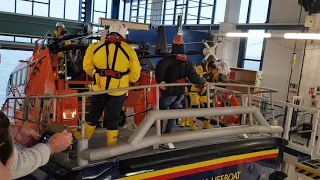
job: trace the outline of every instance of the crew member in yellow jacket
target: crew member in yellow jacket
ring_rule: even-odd
[[[135,51],[130,45],[125,42],[125,37],[128,30],[126,25],[118,21],[110,26],[109,33],[104,40],[102,40],[89,46],[86,52],[83,63],[83,68],[86,73],[93,78],[94,81],[91,89],[96,92],[113,89],[129,87],[129,83],[135,83],[140,79],[141,66]],[[96,95],[91,97],[91,110],[86,118],[85,131],[85,139],[90,139],[101,115],[106,107],[106,117],[105,117],[107,132],[107,142],[108,146],[112,146],[116,145],[117,141],[120,113],[123,107],[126,97],[127,91],[119,91],[115,92],[111,92],[106,94]],[[81,134],[80,131],[76,131],[73,135],[77,138],[81,138]]]
[[[201,86],[197,85],[192,85],[191,89],[190,89],[189,93],[191,100],[191,108],[199,108],[199,107],[203,108],[207,107],[208,99],[207,101],[207,96],[206,91],[207,93],[206,87]],[[214,76],[217,72],[217,68],[213,61],[209,61],[201,64],[196,67],[196,71],[199,75],[203,77],[209,82],[213,82],[214,80]],[[203,121],[203,129],[210,129],[211,127],[211,118],[209,117],[198,117],[200,118],[198,119]],[[196,122],[196,117],[194,117],[190,119],[191,130],[197,130],[195,122]],[[210,103],[212,103],[212,100],[210,100]]]
[[[57,22],[56,25],[56,29],[54,31],[54,38],[63,38],[66,34],[67,36],[67,33],[66,28],[64,24],[60,22]]]
[[[56,25],[56,29],[54,31],[54,38],[56,39],[60,39],[67,35],[67,33],[66,28],[64,24],[60,22],[57,22]],[[59,61],[59,70],[62,74],[65,70],[64,63],[65,62],[64,57],[64,52],[60,52],[58,53]],[[66,44],[71,44],[71,42],[70,41],[66,41]]]

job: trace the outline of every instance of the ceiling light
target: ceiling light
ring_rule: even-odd
[[[305,39],[314,40],[320,40],[320,34],[312,33],[286,33],[285,35],[284,33],[284,38],[287,39],[302,39],[307,40]]]
[[[229,37],[240,37],[255,38],[270,38],[271,36],[271,34],[269,33],[257,33],[251,32],[249,33],[226,33],[226,36]]]

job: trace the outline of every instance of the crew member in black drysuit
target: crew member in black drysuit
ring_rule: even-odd
[[[188,61],[186,54],[182,37],[179,33],[174,38],[172,45],[172,49],[171,54],[165,57],[158,62],[156,66],[156,75],[155,73],[157,83],[161,84],[172,83],[181,83],[185,82],[186,77],[189,81],[195,84],[203,85],[207,85],[206,80],[198,75],[195,70],[191,62]],[[164,87],[160,88],[161,90],[160,105],[160,110],[171,109],[178,109],[179,106],[184,98],[185,92],[185,86],[180,86],[176,87]],[[174,126],[174,119],[168,120],[166,129],[163,133],[170,133]],[[161,127],[163,126],[163,122],[161,120]]]

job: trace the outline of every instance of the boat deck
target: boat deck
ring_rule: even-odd
[[[108,162],[112,162],[138,157],[150,155],[159,153],[163,152],[172,151],[190,148],[222,143],[239,141],[240,140],[244,140],[238,136],[224,136],[224,137],[204,139],[202,140],[174,143],[175,149],[170,150],[161,148],[155,150],[151,147],[150,147],[129,153],[121,155],[111,158],[107,159],[97,162],[90,162],[89,166],[93,166],[104,163]],[[77,159],[74,151],[66,153],[61,153],[54,155],[51,159],[51,161],[69,170],[77,170],[82,168],[77,165]],[[97,148],[106,146],[106,134],[105,129],[98,129],[90,140],[89,143],[89,148]],[[132,130],[124,129],[119,130],[118,144],[124,143],[128,141],[133,132]],[[177,132],[189,131],[189,127],[183,128],[176,126],[172,133]],[[156,127],[151,127],[146,136],[156,135]],[[262,138],[266,136],[249,136],[249,138]],[[201,128],[198,129],[201,130]]]

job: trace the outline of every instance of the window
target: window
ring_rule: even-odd
[[[138,14],[138,22],[143,23],[145,22],[145,18],[146,14],[145,16],[146,4],[146,0],[141,0],[139,1]]]
[[[2,61],[0,64],[0,79],[4,80],[8,82],[9,86],[14,87],[15,85],[16,77],[13,75],[17,73],[12,73],[15,68],[20,64],[19,60],[26,60],[31,57],[33,52],[31,51],[12,50],[0,49],[0,52]],[[0,103],[1,105],[4,101],[6,96],[6,91],[7,87],[6,85],[2,85],[1,87],[0,85]],[[11,79],[10,81],[8,80]]]
[[[137,0],[133,1],[132,0],[132,5],[131,16],[131,20],[129,21],[132,21],[137,22],[138,18],[137,15],[138,17],[138,11],[137,13],[138,9],[138,4]]]
[[[93,0],[93,11],[92,22],[97,23],[98,23],[99,18],[111,18],[112,0]],[[77,0],[78,2],[80,1],[78,0]]]
[[[171,1],[167,1],[165,2],[164,17],[164,25],[173,25],[174,12],[175,6],[175,1],[169,0]]]
[[[24,68],[22,71],[22,79],[21,77],[22,81],[21,79],[21,85],[25,85],[26,81],[27,71],[26,73],[27,68]]]
[[[32,15],[32,10],[33,10],[32,6],[32,2],[28,1],[18,0],[16,2],[16,13],[18,13]]]
[[[237,65],[243,68],[253,70],[261,70],[263,62],[263,55],[265,40],[264,38],[248,38],[246,39],[242,39],[240,44],[239,51],[240,56],[241,56]],[[269,0],[241,0],[241,10],[239,18],[239,23],[266,23],[268,18]],[[266,30],[249,30],[248,32],[264,33]],[[245,9],[249,9],[249,11]]]
[[[16,87],[17,73],[16,72],[14,73],[13,74],[12,82],[11,83],[12,87]]]
[[[23,14],[40,16],[47,17],[61,18],[73,20],[80,20],[79,17],[80,1],[78,0],[0,0],[1,5],[0,7],[0,11],[11,12]]]
[[[17,73],[17,79],[16,86],[20,86],[21,82],[21,71],[20,69]]]
[[[94,0],[94,10],[96,11],[105,12],[106,10],[106,6],[107,0]]]
[[[13,0],[0,0],[1,5],[0,7],[0,11],[9,12],[15,12],[15,1]]]
[[[226,7],[226,0],[202,0],[201,2],[198,0],[191,0],[189,1],[188,1],[186,17],[187,17],[186,24],[210,24],[214,23],[215,24],[219,24],[220,22],[224,22],[225,11]]]
[[[106,16],[107,18],[111,18],[112,8],[112,0],[108,0],[107,7],[107,15]]]
[[[105,18],[105,13],[98,12],[94,12],[93,17],[93,22],[95,23],[99,23],[99,18],[102,17],[100,18]]]
[[[225,22],[224,21],[226,6],[226,0],[217,0],[216,5],[216,9],[214,19],[214,24],[220,24],[221,22]]]
[[[36,38],[32,38],[32,43],[34,43],[38,40],[40,39]]]
[[[64,7],[64,0],[52,0],[54,1],[50,1],[50,13],[49,11],[50,17],[60,18],[64,18],[64,8],[61,7]]]
[[[119,13],[118,17],[120,17],[117,19],[122,20],[123,20],[124,16],[125,7],[124,6],[124,1],[122,0],[120,0]]]
[[[14,36],[4,36],[0,35],[0,40],[3,41],[14,41]]]
[[[147,12],[146,19],[146,23],[150,24],[152,17],[151,19],[151,14],[152,4],[150,0],[148,1],[146,2],[148,2],[147,5]]]
[[[15,42],[22,42],[27,43],[31,43],[31,38],[21,37],[15,37]]]
[[[264,38],[248,38],[247,41],[246,49],[245,58],[248,59],[260,60],[261,58],[263,46],[263,42]],[[250,32],[255,33],[263,33],[266,31],[262,30],[249,30],[249,34]]]
[[[239,21],[237,22],[242,23],[247,23],[247,19],[249,4],[249,0],[241,0],[241,5],[240,10]]]
[[[263,57],[262,56],[263,54],[264,38],[248,38],[244,41],[246,41],[245,46],[246,47],[245,50],[242,66],[243,68],[253,70],[260,70],[261,65]],[[259,33],[263,33],[266,31],[264,30],[250,30],[248,32]]]
[[[249,23],[266,23],[268,11],[269,4],[269,0],[252,0],[252,3],[250,11],[250,18]]]
[[[131,5],[130,0],[126,0],[125,7],[124,11],[125,10],[124,20],[129,21],[130,17],[130,9]]]
[[[64,7],[65,13],[65,19],[76,20],[76,21],[80,20],[79,17],[79,9],[80,3],[79,5],[79,0],[67,0],[65,1],[66,3]],[[61,6],[60,8],[62,8]]]
[[[254,61],[245,60],[244,63],[244,69],[252,70],[259,71],[260,69],[260,62]]]
[[[10,83],[8,80],[6,90],[6,96],[8,96],[10,94],[11,82],[12,75],[10,75]],[[5,98],[4,96],[3,98]]]
[[[197,20],[199,8],[199,0],[193,0],[188,2],[187,19],[186,23],[189,24],[197,24]]]
[[[175,25],[179,24],[178,23],[178,16],[181,15],[182,19],[182,24],[184,24],[185,15],[184,14],[185,12],[186,2],[182,0],[177,0],[176,6],[175,8],[176,14],[175,21]]]
[[[200,19],[200,24],[212,24],[212,15],[214,3],[214,0],[205,0],[207,1],[202,1],[200,15],[201,16]]]
[[[34,6],[33,15],[41,16],[46,17],[48,17],[48,11],[49,13],[48,8],[48,3],[34,3]]]
[[[268,11],[270,0],[241,0],[240,14],[239,17],[239,23],[266,23]]]

